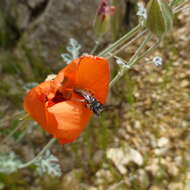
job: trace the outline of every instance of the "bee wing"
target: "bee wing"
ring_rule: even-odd
[[[76,78],[76,88],[82,89],[88,91],[99,101],[103,104],[104,104],[108,94],[108,89],[110,76],[109,65],[107,60],[103,58],[95,56],[87,55],[88,56],[84,56],[80,57],[80,62],[78,66]]]

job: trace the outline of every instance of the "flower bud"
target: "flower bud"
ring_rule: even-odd
[[[95,31],[97,35],[102,35],[107,32],[110,28],[110,18],[113,13],[114,13],[115,9],[115,7],[108,4],[108,0],[102,0],[100,3],[99,8],[98,8],[96,16],[94,25]]]
[[[147,18],[146,25],[149,30],[153,33],[160,37],[167,32],[168,32],[172,29],[173,25],[173,15],[172,10],[169,6],[165,0],[150,0],[147,7]]]

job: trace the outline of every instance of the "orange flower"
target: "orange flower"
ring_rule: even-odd
[[[58,74],[54,80],[44,82],[29,91],[24,100],[24,108],[27,113],[35,120],[48,132],[58,139],[63,144],[73,142],[80,134],[86,126],[92,114],[91,109],[87,106],[87,102],[81,95],[77,93],[75,89],[83,90],[87,92],[92,95],[92,97],[100,103],[103,104],[105,103],[108,93],[109,77],[109,65],[106,59],[94,56],[87,55],[74,60],[58,73]]]

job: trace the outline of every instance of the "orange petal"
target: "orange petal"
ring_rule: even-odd
[[[65,67],[65,68],[60,71],[54,81],[54,83],[57,88],[56,90],[59,89],[59,91],[64,95],[62,96],[67,95],[68,95],[69,91],[71,94],[73,91],[74,86],[76,81],[76,74],[78,67],[78,63],[76,62],[72,62]],[[71,97],[67,98],[68,99]]]
[[[27,113],[35,120],[44,128],[46,129],[46,123],[45,110],[45,106],[44,106],[46,99],[46,94],[47,96],[49,92],[51,87],[51,81],[47,81],[42,83],[36,87],[30,90],[26,96],[25,95],[24,102],[24,108]]]
[[[80,134],[83,131],[87,124],[92,114],[92,112],[76,99],[76,95],[74,95],[72,100],[69,100],[62,102],[56,104],[51,107],[47,108],[46,116],[48,128],[54,128],[53,134],[56,138],[61,139],[60,142],[64,144],[65,143],[73,142]]]
[[[92,93],[98,101],[99,101],[103,104],[104,104],[108,94],[108,90],[110,77],[109,65],[107,60],[103,58],[95,56],[87,55],[88,56],[84,56],[80,57],[80,59],[78,68],[76,76],[76,83],[75,87],[81,89],[86,90]]]

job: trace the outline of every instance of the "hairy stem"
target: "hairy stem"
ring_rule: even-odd
[[[97,40],[95,43],[95,45],[93,49],[91,50],[90,55],[93,55],[95,53],[99,46],[102,40],[103,36],[101,35]]]
[[[138,48],[135,53],[130,59],[131,60],[129,60],[127,65],[130,67],[131,66],[137,62],[138,58],[139,57],[142,50],[150,39],[152,38],[152,34],[149,33],[146,37],[145,39],[142,43]],[[128,69],[128,67],[123,66],[116,76],[115,76],[111,82],[110,81],[109,87],[112,87],[124,74]]]
[[[140,31],[142,27],[141,26],[140,24],[135,27],[129,32],[122,37],[114,43],[109,46],[104,50],[97,55],[99,56],[106,57],[108,53],[109,53],[113,51],[123,44],[124,43],[133,36]]]
[[[160,45],[161,39],[159,39],[155,44],[148,49],[142,54],[140,55],[136,61],[138,61],[143,58],[149,54],[153,51]]]
[[[114,56],[121,52],[123,50],[130,46],[131,44],[144,35],[147,31],[148,30],[145,30],[143,31],[135,36],[135,37],[128,42],[119,49],[113,52],[114,53],[110,53],[108,54],[110,55],[105,58],[109,59]]]
[[[174,12],[175,14],[184,10],[190,8],[190,5],[186,5],[188,6],[181,7],[175,10]]]
[[[56,140],[57,139],[53,138],[48,142],[47,146],[46,144],[45,146],[32,160],[24,164],[19,167],[20,169],[25,168],[33,164],[39,159],[40,159],[40,158],[45,152],[47,150],[53,145]]]
[[[0,144],[3,144],[7,142],[5,141],[8,141],[10,137],[11,137],[19,130],[24,127],[25,122],[27,122],[30,117],[28,114],[26,114],[21,118],[19,120],[24,122],[20,122],[18,126],[11,131],[1,142]]]
[[[189,2],[190,2],[190,0],[187,0],[183,2],[177,6],[178,7],[173,8],[174,13],[176,13],[177,10],[180,10],[182,6]]]

